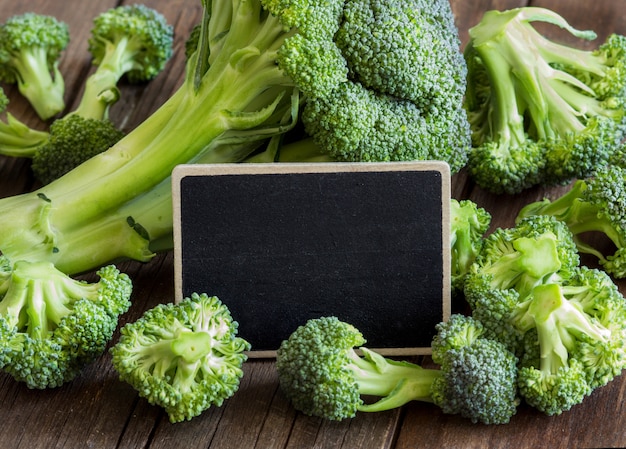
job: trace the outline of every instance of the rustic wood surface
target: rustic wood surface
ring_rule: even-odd
[[[461,418],[445,415],[430,404],[412,403],[398,410],[375,414],[360,414],[357,418],[337,423],[304,416],[294,411],[279,390],[273,360],[256,360],[245,363],[245,375],[238,393],[221,408],[213,408],[189,422],[172,425],[162,411],[139,398],[131,387],[119,381],[110,363],[110,356],[106,353],[73,381],[60,388],[45,391],[29,390],[6,375],[0,375],[0,447],[5,448],[194,448],[372,448],[521,448],[626,447],[626,414],[624,410],[625,378],[621,377],[594,393],[582,404],[559,416],[548,417],[522,405],[509,425],[495,426],[475,425]],[[176,28],[175,55],[164,74],[146,86],[122,85],[123,98],[111,111],[112,120],[129,131],[165,100],[180,83],[183,75],[183,44],[187,33],[200,17],[199,0],[146,0],[146,4],[161,11]],[[72,39],[60,67],[66,78],[68,110],[76,104],[82,81],[91,70],[86,41],[93,16],[120,3],[110,0],[90,1],[0,0],[0,22],[14,14],[30,11],[53,15],[69,23]],[[596,30],[601,41],[610,32],[626,33],[626,8],[623,0],[539,0],[530,2],[534,6],[547,6],[564,15],[575,28]],[[173,301],[173,257],[167,252],[147,264],[125,263],[119,267],[133,276],[135,286],[133,307],[123,318],[122,323],[136,319],[143,311],[160,303]],[[493,227],[509,227],[522,204],[559,193],[560,189],[532,189],[518,196],[496,196],[477,189],[462,172],[453,178],[452,195],[457,198],[470,198],[493,213]],[[525,1],[501,0],[451,0],[464,43],[469,29],[489,9],[505,9],[530,4]],[[0,197],[28,191],[33,185],[27,161],[0,157]],[[44,127],[14,88],[8,88],[12,113],[32,127]],[[562,36],[557,29],[545,28],[552,36]],[[626,282],[619,282],[621,291],[626,294]]]

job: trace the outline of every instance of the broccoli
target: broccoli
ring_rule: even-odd
[[[85,118],[103,119],[107,117],[109,106],[119,98],[117,84],[124,75],[132,83],[150,81],[163,70],[173,51],[173,28],[159,12],[142,4],[134,4],[115,7],[103,12],[94,19],[89,42],[89,50],[96,69],[87,79],[84,92],[75,113]]]
[[[47,262],[10,261],[2,256],[0,265],[0,368],[30,388],[40,389],[57,387],[73,379],[85,366],[103,353],[117,326],[119,316],[129,310],[132,285],[129,277],[110,265],[98,270],[99,281],[92,283],[72,279]]]
[[[485,239],[483,249],[470,269],[465,281],[464,293],[472,312],[472,317],[482,323],[485,337],[500,342],[519,359],[518,387],[520,395],[528,404],[549,415],[559,414],[579,403],[596,388],[602,386],[621,373],[626,363],[624,340],[626,301],[606,272],[580,266],[578,252],[573,236],[564,223],[549,215],[532,215],[519,221],[514,228],[495,231]],[[510,255],[515,254],[515,266],[511,269]],[[511,273],[498,269],[509,266]]]
[[[62,52],[69,42],[69,31],[67,25],[53,17],[29,12],[24,14],[11,17],[0,27],[0,80],[17,84],[19,91],[31,104],[39,116],[44,120],[51,118],[63,110],[65,106],[64,98],[65,86],[63,77],[58,68],[59,60]]]
[[[366,342],[363,335],[352,325],[333,317],[312,319],[294,331],[287,340],[282,342],[277,352],[276,365],[282,390],[296,408],[305,414],[336,420],[354,417],[357,412],[375,412],[393,409],[412,401],[425,401],[439,406],[444,413],[458,414],[475,422],[490,424],[507,423],[517,410],[517,358],[500,343],[482,338],[482,325],[473,318],[455,314],[447,321],[437,325],[437,334],[433,340],[433,359],[441,365],[441,369],[430,369],[405,361],[395,361],[361,346]],[[362,397],[371,395],[382,398],[372,403],[365,403]]]
[[[233,0],[229,2],[206,2],[196,51],[189,56],[184,81],[175,93],[149,117],[105,152],[93,157],[50,184],[25,194],[0,200],[0,250],[12,260],[27,258],[52,261],[62,271],[85,272],[111,260],[132,255],[142,261],[149,260],[150,241],[172,233],[171,189],[167,189],[173,167],[186,163],[241,162],[259,148],[252,145],[292,130],[298,120],[302,103],[337,95],[341,85],[358,85],[347,81],[348,64],[333,40],[339,27],[346,22],[343,12],[348,3],[338,0],[322,3],[309,1]],[[112,248],[108,237],[99,242],[93,236],[104,236],[100,224],[126,234],[135,231],[136,237],[120,238]],[[444,126],[440,139],[457,138],[463,134]],[[159,202],[158,213],[150,213],[149,197]],[[385,135],[394,140],[393,131],[380,129],[379,141],[385,140]],[[363,108],[345,103],[346,115],[351,110],[360,115]],[[316,49],[327,47],[329,51],[318,53]],[[406,104],[395,100],[390,105]],[[426,120],[437,120],[433,114]],[[459,109],[451,105],[452,112]]]
[[[344,3],[342,17],[334,31],[334,40],[320,40],[317,32],[312,39],[300,34],[288,40],[282,50],[288,55],[281,61],[287,72],[297,81],[298,77],[319,77],[330,91],[327,95],[316,95],[306,101],[302,113],[305,130],[333,159],[344,161],[442,160],[448,163],[453,174],[465,166],[470,145],[469,123],[462,107],[465,84],[466,68],[449,2],[445,0],[378,1],[361,1],[349,0]],[[311,65],[308,55],[316,50],[325,55],[317,63],[335,71],[336,82],[326,73],[321,77],[315,73],[320,69]],[[266,2],[272,12],[282,7],[282,2]],[[298,6],[303,2],[292,2]]]
[[[601,271],[581,267],[569,278],[560,283],[549,283],[536,286],[529,296],[518,304],[508,319],[520,330],[527,333],[532,330],[532,344],[525,342],[525,352],[520,361],[519,378],[520,393],[527,403],[549,415],[559,414],[579,403],[596,388],[603,386],[619,374],[626,365],[626,354],[624,345],[626,309],[626,301],[607,275]]]
[[[160,13],[143,5],[133,5],[113,8],[102,13],[94,19],[89,46],[93,62],[97,67],[87,79],[78,106],[71,112],[53,122],[47,135],[42,132],[33,135],[38,139],[33,143],[30,138],[34,132],[25,128],[23,137],[13,137],[13,145],[2,145],[2,135],[0,132],[0,153],[12,156],[32,158],[32,171],[39,182],[47,184],[93,156],[109,148],[120,140],[123,134],[109,119],[109,108],[121,97],[117,84],[124,75],[132,82],[149,81],[162,71],[172,54],[173,30]]]
[[[555,276],[565,276],[580,263],[579,256],[572,235],[563,223],[549,216],[532,216],[520,221],[514,228],[499,228],[484,239],[482,249],[468,271],[468,277],[485,277],[487,287],[493,289],[514,289],[522,295],[526,294],[537,285]]]
[[[38,148],[41,144],[47,140],[48,136],[46,132],[35,130],[20,121],[7,111],[6,114],[6,121],[0,119],[0,153],[10,156],[20,156],[23,151],[34,151],[33,149]],[[9,104],[9,100],[1,86],[0,88],[0,114],[6,111]]]
[[[247,358],[245,351],[250,349],[249,343],[236,335],[238,323],[233,320],[227,307],[216,297],[195,293],[176,304],[161,304],[147,311],[136,321],[122,326],[120,339],[110,350],[113,365],[119,374],[121,380],[127,382],[152,404],[161,406],[167,413],[172,423],[191,419],[213,405],[220,406],[237,391],[243,373],[242,365]]]
[[[50,127],[48,138],[38,146],[32,158],[31,168],[37,180],[45,185],[60,177],[90,158],[108,149],[124,137],[124,132],[120,130],[108,119],[85,118],[77,114],[71,114],[63,118],[54,121]]]
[[[536,21],[557,25],[579,38],[593,39],[597,36],[591,31],[579,31],[570,26],[563,17],[548,9],[536,7],[522,7],[502,12],[489,10],[477,25],[469,30],[470,40],[464,52],[468,69],[468,77],[465,103],[472,131],[472,147],[468,156],[468,170],[478,185],[495,193],[517,193],[534,185],[559,185],[589,175],[606,163],[624,136],[626,87],[626,37],[613,34],[595,50],[586,51],[553,42],[541,35],[531,24]]]
[[[4,112],[7,108],[9,103],[9,100],[6,94],[2,88],[1,86],[0,89],[0,113]]]
[[[545,199],[525,205],[519,212],[516,220],[521,220],[531,216],[541,215],[552,216],[565,223],[574,236],[579,252],[596,256],[604,270],[617,278],[626,278],[626,169],[616,165],[607,165],[597,170],[593,176],[576,180],[566,192],[553,200]],[[587,243],[585,235],[591,232],[600,233],[608,238],[615,245],[615,251],[611,254],[612,248],[607,249],[602,246],[594,247],[593,243]]]
[[[491,214],[470,200],[459,200],[452,198],[450,202],[450,237],[451,259],[451,283],[453,296],[457,296],[462,293],[465,276],[483,247],[483,240],[491,222]]]

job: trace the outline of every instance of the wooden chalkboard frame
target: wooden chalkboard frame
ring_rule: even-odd
[[[449,317],[451,308],[449,227],[450,173],[448,164],[437,161],[418,161],[412,162],[364,163],[300,163],[180,165],[172,173],[172,183],[174,218],[174,259],[176,302],[194,292],[218,296],[229,308],[235,320],[239,321],[239,335],[253,343],[249,357],[274,357],[278,339],[286,338],[296,325],[303,324],[309,318],[334,315],[357,326],[368,340],[367,346],[385,355],[409,355],[430,354],[430,339],[434,333],[434,324]],[[287,266],[283,254],[267,255],[275,249],[253,243],[238,252],[246,255],[234,254],[222,255],[225,249],[220,246],[226,235],[234,236],[238,242],[252,233],[243,223],[249,216],[239,217],[242,199],[254,196],[257,188],[267,187],[271,179],[271,186],[281,186],[267,195],[273,195],[270,215],[289,222],[284,238],[293,241],[295,237],[290,233],[298,219],[289,220],[295,208],[299,210],[304,203],[319,204],[318,211],[323,207],[325,215],[331,208],[337,219],[330,218],[327,223],[307,224],[306,233],[329,227],[323,234],[338,232],[340,241],[349,240],[352,233],[361,231],[361,220],[344,236],[337,227],[338,222],[352,221],[351,217],[341,216],[345,210],[355,206],[343,205],[335,209],[337,201],[355,197],[360,200],[349,204],[373,203],[376,210],[395,209],[386,205],[398,202],[394,219],[410,227],[408,232],[400,226],[398,231],[393,225],[383,231],[376,225],[367,241],[390,239],[391,243],[363,249],[363,253],[371,252],[377,257],[367,256],[374,267],[384,256],[391,257],[392,265],[399,264],[391,275],[401,280],[387,285],[390,273],[379,267],[363,270],[364,279],[357,279],[361,269],[348,273],[350,278],[356,277],[355,296],[363,295],[363,284],[388,287],[384,291],[398,288],[404,303],[407,290],[419,285],[426,289],[420,293],[430,302],[422,303],[411,313],[412,308],[381,300],[378,292],[374,291],[375,297],[360,298],[359,307],[345,306],[350,309],[345,314],[357,313],[356,317],[333,312],[339,301],[321,304],[317,307],[298,309],[307,298],[302,291],[298,292],[298,301],[292,301],[295,286],[283,281],[270,285],[275,300],[263,302],[262,307],[249,299],[239,301],[247,288],[259,295],[257,286],[265,283],[267,273],[260,270],[259,279],[241,272],[233,259],[257,260],[252,267],[271,265],[258,263],[282,256],[280,267]],[[259,308],[273,318],[281,314],[295,322],[279,336],[277,328],[284,322],[266,322],[262,319],[244,318],[247,314],[257,317]],[[383,318],[393,322],[393,332],[370,343],[372,334],[379,332],[368,329],[369,321],[383,322],[386,329],[390,328]],[[324,265],[334,268],[342,264],[333,261],[352,257],[343,253],[331,254],[327,247],[322,247],[324,264],[312,262],[315,266]],[[260,235],[272,235],[272,242],[283,242],[275,234],[281,232],[280,222],[273,222],[262,208],[259,213],[272,224],[262,230]],[[402,257],[397,257],[396,253],[385,255],[381,248],[395,245],[405,249],[404,242],[398,241],[410,234],[411,250],[401,249]],[[246,203],[249,210],[261,207],[265,193]],[[322,273],[323,291],[327,294],[333,280],[332,276]],[[306,195],[307,201],[293,205],[290,200],[299,195]],[[416,262],[423,265],[421,270],[411,270],[405,265]],[[423,333],[413,344],[405,344],[407,337]],[[396,182],[400,187],[392,195],[388,187]],[[367,188],[369,199],[365,200],[358,189]],[[412,282],[412,276],[417,276],[429,282]],[[385,219],[372,215],[367,223]],[[271,271],[267,279],[283,278]],[[289,299],[279,297],[283,287]],[[343,192],[332,191],[338,182]],[[294,273],[293,278],[302,283],[303,278]],[[351,297],[349,288],[341,300]],[[345,283],[342,278],[341,285],[337,284],[337,289],[341,289]],[[414,200],[425,204],[412,206]],[[216,229],[207,229],[208,221]],[[405,257],[408,263],[395,261]],[[307,248],[310,255],[318,250]],[[348,212],[354,216],[361,210]],[[421,223],[430,217],[431,223]],[[221,276],[226,278],[219,281],[213,281]],[[387,340],[394,340],[394,344],[387,344]],[[331,245],[342,245],[334,240]],[[207,257],[207,250],[214,254]],[[252,333],[252,326],[259,326]],[[391,292],[386,299],[395,296]],[[224,270],[219,276],[215,272]],[[232,288],[233,292],[222,292]],[[399,345],[397,338],[403,339]],[[264,344],[256,345],[257,340]]]

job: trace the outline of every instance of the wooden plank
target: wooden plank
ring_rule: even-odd
[[[81,448],[85,447],[126,448],[228,447],[269,449],[278,448],[389,448],[452,447],[456,448],[587,447],[626,447],[625,381],[622,376],[603,388],[595,391],[584,403],[559,416],[547,417],[523,405],[509,425],[495,426],[475,425],[459,417],[444,415],[432,404],[414,403],[390,412],[358,415],[355,419],[335,423],[305,416],[295,411],[280,391],[272,361],[260,360],[245,364],[246,373],[238,393],[220,408],[212,408],[191,422],[171,424],[163,411],[141,399],[131,387],[119,381],[110,364],[110,356],[106,354],[86,369],[77,380],[60,388],[47,391],[30,391],[4,374],[0,374],[0,447],[23,448]],[[160,10],[176,27],[176,55],[168,67],[168,72],[147,85],[133,86],[123,83],[123,98],[112,110],[112,117],[126,130],[130,130],[165,100],[182,81],[182,46],[187,32],[200,16],[199,2],[187,0],[146,0],[146,4]],[[2,2],[0,21],[13,14],[33,10],[53,14],[68,22],[76,49],[65,53],[60,68],[66,72],[68,107],[73,106],[80,92],[81,81],[92,69],[87,55],[81,53],[91,23],[86,18],[117,3],[107,0],[99,2],[27,0],[23,2]],[[136,320],[146,308],[173,300],[173,258],[164,253],[148,264],[126,263],[119,267],[132,275],[135,286],[132,309],[121,319],[121,324]],[[577,28],[594,28],[601,38],[613,31],[626,33],[626,10],[615,0],[597,0],[592,3],[575,0],[537,0],[534,6],[548,6],[561,13]],[[520,196],[495,196],[476,188],[463,172],[453,178],[452,195],[461,198],[469,197],[493,213],[493,226],[510,226],[521,205],[547,195],[554,196],[564,189],[534,188]],[[509,8],[529,3],[524,1],[500,0],[473,2],[450,0],[465,43],[468,30],[488,8]],[[10,195],[33,188],[26,161],[0,158],[0,196]],[[8,88],[13,113],[32,127],[44,127],[13,88]],[[621,291],[626,292],[626,282],[619,281]]]

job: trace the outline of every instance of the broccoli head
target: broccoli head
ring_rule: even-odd
[[[67,25],[53,17],[34,13],[13,16],[0,26],[0,80],[17,84],[19,91],[31,104],[39,116],[45,120],[52,117],[63,110],[65,106],[64,98],[65,88],[64,79],[58,68],[59,60],[62,52],[66,47],[69,41],[69,31]]]
[[[119,316],[129,309],[132,286],[130,279],[112,265],[101,268],[97,273],[100,278],[97,282],[91,283],[72,279],[58,270],[51,263],[19,261],[12,264],[3,256],[2,261],[0,292],[0,368],[30,388],[42,389],[56,387],[74,378],[85,366],[103,353],[117,326]]]
[[[9,103],[9,100],[4,91],[1,86],[0,89],[0,113],[4,112],[6,109]]]
[[[334,317],[312,319],[294,331],[287,340],[283,341],[277,353],[276,363],[281,388],[297,410],[306,414],[336,420],[354,417],[357,412],[377,412],[397,408],[411,401],[422,401],[436,404],[446,413],[459,414],[473,421],[490,424],[507,423],[516,410],[516,358],[502,344],[482,339],[480,327],[472,318],[453,315],[449,322],[438,326],[439,335],[433,340],[433,356],[442,364],[440,369],[428,369],[409,362],[392,360],[362,346],[365,342],[363,335],[353,326]],[[364,403],[363,395],[380,397],[376,402]],[[466,319],[466,326],[460,323]]]
[[[469,172],[480,186],[495,193],[516,193],[536,184],[553,185],[566,183],[574,178],[586,177],[606,163],[624,135],[626,119],[625,87],[626,37],[613,34],[595,50],[582,50],[554,42],[541,35],[531,24],[536,21],[554,24],[583,39],[595,39],[595,32],[575,30],[563,17],[548,9],[536,7],[522,7],[505,11],[488,11],[479,23],[469,31],[470,40],[465,50],[468,74],[465,104],[471,126],[473,147],[468,156]]]
[[[236,335],[238,323],[233,320],[228,309],[217,297],[195,293],[178,303],[161,304],[147,311],[136,321],[122,326],[120,340],[111,348],[112,362],[122,381],[127,382],[152,404],[162,407],[167,413],[171,422],[178,422],[191,419],[213,405],[220,406],[237,391],[243,373],[242,365],[247,358],[245,351],[250,349],[249,343]]]
[[[76,113],[53,122],[50,127],[49,138],[38,147],[32,158],[32,170],[36,178],[43,184],[47,184],[58,178],[88,159],[108,149],[123,137],[124,133],[116,128],[112,122],[106,119],[101,120],[84,118]]]
[[[603,269],[615,277],[620,278],[626,277],[626,169],[616,165],[607,165],[598,169],[593,176],[577,180],[573,184],[570,189],[560,196],[552,200],[546,199],[528,204],[519,211],[517,219],[521,220],[531,216],[544,215],[554,217],[565,224],[574,236],[575,242],[580,252],[593,255],[597,258]],[[585,233],[596,232],[607,237],[614,244],[614,251],[600,246],[596,247],[586,241]]]
[[[296,82],[307,98],[302,115],[306,133],[335,160],[353,161],[445,160],[455,173],[466,164],[466,152],[470,145],[468,121],[462,103],[466,70],[452,13],[448,1],[363,1],[349,0],[333,2],[332,6],[316,6],[304,1],[263,1],[265,6],[288,25],[300,29],[298,34],[287,39],[279,51],[278,65]]]

